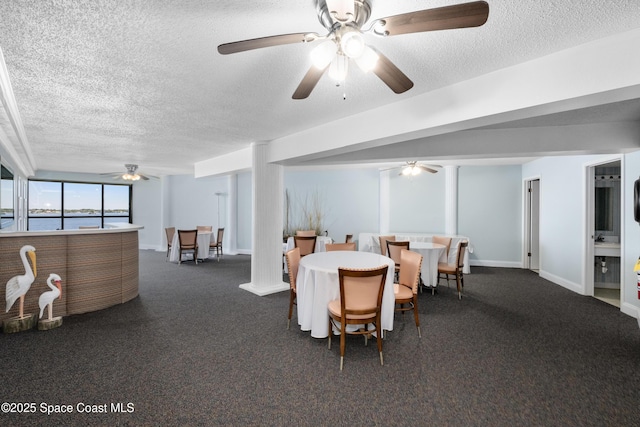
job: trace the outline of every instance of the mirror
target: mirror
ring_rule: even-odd
[[[613,231],[613,198],[612,187],[595,187],[595,227],[596,231]]]

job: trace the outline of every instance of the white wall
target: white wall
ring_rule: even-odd
[[[622,310],[628,314],[634,315],[640,319],[640,301],[637,290],[637,275],[633,270],[635,264],[638,260],[640,256],[640,225],[634,219],[633,205],[634,199],[634,193],[633,189],[634,183],[640,175],[640,151],[625,155],[623,162],[624,186],[622,191],[623,203],[623,230],[624,235],[622,251],[624,270],[622,274],[623,280]]]
[[[366,232],[378,229],[379,183],[379,174],[377,169],[333,169],[335,170],[311,171],[305,171],[285,170],[284,187],[289,190],[293,205],[298,201],[315,194],[319,195],[323,203],[326,221],[324,228],[333,239],[340,242],[344,241],[346,234],[353,234],[355,240],[360,232]],[[296,217],[295,211],[292,216]]]
[[[424,173],[414,176],[404,176],[395,171],[391,171],[389,178],[389,228],[392,232],[423,233],[443,233],[445,229],[445,175],[443,171],[435,174]]]
[[[584,293],[584,282],[583,277],[585,248],[584,247],[586,194],[584,168],[587,163],[596,161],[600,156],[564,156],[543,158],[523,165],[523,179],[534,176],[540,176],[540,214],[539,231],[540,253],[540,275],[579,293]]]
[[[458,169],[458,234],[469,237],[473,251],[469,258],[472,265],[515,267],[522,267],[522,202],[522,186],[521,182],[522,168],[519,164],[506,166],[463,166]]]

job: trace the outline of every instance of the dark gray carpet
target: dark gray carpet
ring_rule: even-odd
[[[129,303],[94,313],[67,317],[60,329],[0,335],[2,402],[36,403],[36,414],[0,413],[0,425],[14,426],[53,425],[77,426],[96,425],[198,425],[302,425],[569,426],[631,426],[640,425],[640,332],[636,320],[593,298],[579,296],[521,269],[475,268],[466,277],[465,298],[459,302],[453,287],[441,286],[440,293],[419,295],[423,339],[418,339],[411,314],[396,317],[394,329],[384,341],[385,366],[380,366],[375,345],[364,346],[362,339],[348,338],[344,371],[339,371],[339,341],[328,351],[325,340],[314,339],[298,329],[295,314],[291,330],[286,330],[288,292],[260,298],[237,287],[250,280],[250,259],[246,256],[225,256],[220,263],[213,261],[198,265],[165,263],[163,252],[140,251],[140,296]],[[42,405],[72,405],[73,414],[44,415]],[[78,404],[106,405],[107,413],[78,414]],[[132,404],[133,413],[113,413],[110,404]]]

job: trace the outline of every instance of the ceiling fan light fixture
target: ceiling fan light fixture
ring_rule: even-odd
[[[310,55],[313,65],[318,69],[322,70],[328,66],[334,57],[337,52],[337,48],[336,43],[332,40],[327,40],[316,47],[311,51]]]
[[[333,61],[330,66],[329,71],[329,75],[338,85],[346,80],[347,75],[348,71],[348,58],[342,54],[338,54]]]
[[[366,46],[363,38],[359,31],[355,30],[352,30],[345,33],[340,39],[340,45],[343,52],[347,57],[352,58],[358,58],[362,55],[364,51]]]
[[[414,165],[409,165],[402,169],[402,175],[407,176],[414,176],[420,174],[421,172],[420,168]]]
[[[365,46],[363,52],[361,56],[355,59],[356,63],[363,72],[368,72],[374,69],[379,59],[379,55],[369,46]]]
[[[140,176],[138,174],[134,174],[126,173],[121,177],[125,180],[132,181],[136,181],[140,180]]]

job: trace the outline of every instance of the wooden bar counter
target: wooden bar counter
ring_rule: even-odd
[[[36,250],[36,277],[25,297],[24,312],[39,315],[38,299],[42,293],[49,290],[46,281],[50,273],[57,273],[62,279],[62,297],[53,302],[53,312],[56,317],[91,312],[129,301],[138,295],[139,265],[138,231],[142,226],[128,224],[114,225],[113,228],[72,230],[9,232],[0,232],[0,305],[0,322],[18,315],[18,300],[9,311],[5,313],[6,283],[13,276],[26,274],[19,252],[22,246],[31,244]]]

